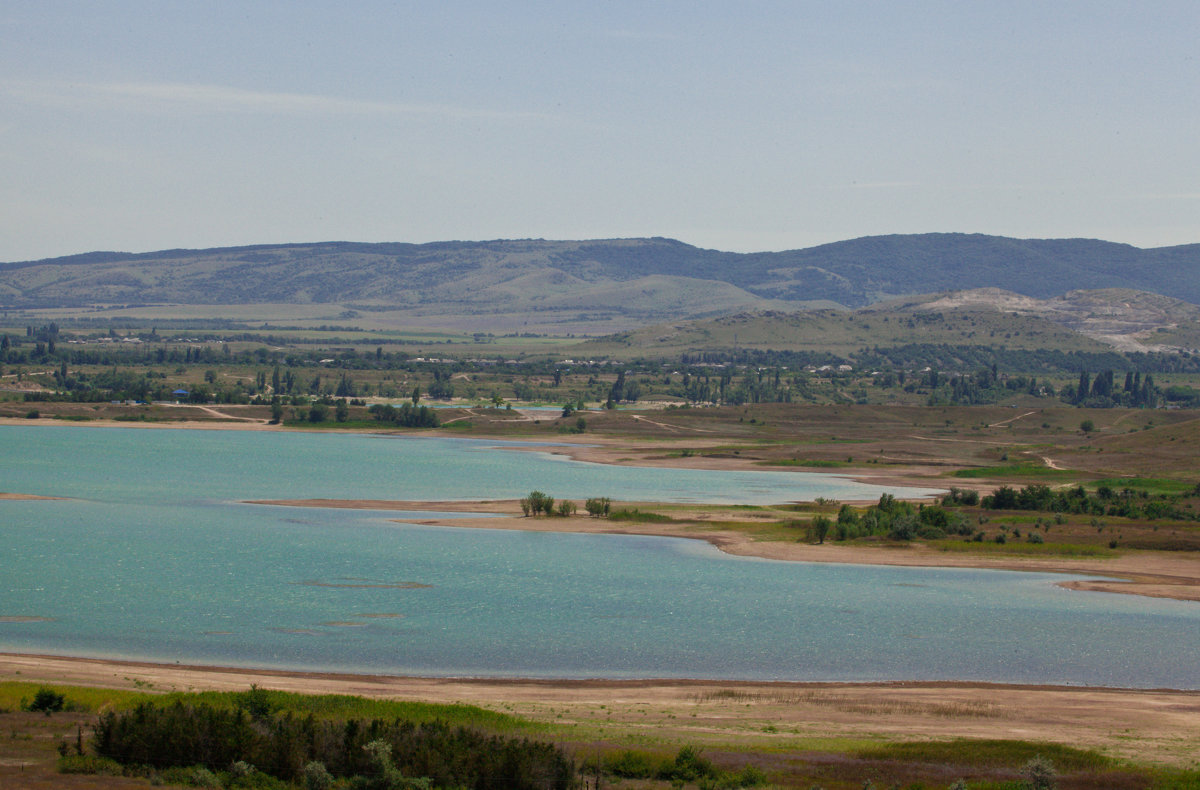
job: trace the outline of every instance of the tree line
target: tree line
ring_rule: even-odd
[[[1107,485],[1101,485],[1093,493],[1080,486],[1055,490],[1043,484],[1032,484],[1019,489],[1003,485],[979,500],[984,509],[1007,510],[1021,510],[1062,513],[1118,516],[1127,518],[1164,519],[1193,521],[1200,520],[1200,516],[1181,507],[1179,496],[1161,494],[1152,496],[1147,491],[1127,487],[1119,490]],[[1193,496],[1200,491],[1192,491]]]
[[[92,745],[97,754],[127,766],[171,767],[198,766],[218,772],[240,763],[279,779],[294,782],[321,775],[351,779],[351,787],[403,788],[442,787],[475,790],[570,790],[575,780],[575,762],[558,746],[529,739],[496,735],[438,721],[422,723],[399,720],[318,720],[315,716],[299,717],[289,713],[257,718],[245,709],[229,710],[208,705],[176,703],[164,707],[145,702],[128,711],[102,713],[95,727]]]

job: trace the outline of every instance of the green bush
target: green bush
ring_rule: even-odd
[[[303,773],[303,787],[307,790],[330,790],[333,786],[334,782],[334,778],[327,769],[323,762],[315,761],[311,761],[304,766]]]
[[[1057,775],[1052,762],[1038,754],[1023,765],[1021,773],[1025,778],[1030,790],[1052,790],[1056,786],[1055,781]]]
[[[553,514],[555,501],[553,497],[551,497],[540,491],[534,490],[526,497],[520,499],[520,506],[525,516],[535,516],[541,513],[548,515]]]
[[[833,525],[831,519],[822,515],[818,515],[813,518],[809,524],[807,531],[806,537],[810,542],[814,540],[819,544],[823,544]]]
[[[62,756],[57,760],[56,767],[58,772],[66,774],[85,774],[115,776],[122,776],[125,770],[119,763],[113,760],[92,755],[67,754]]]
[[[65,705],[65,697],[49,688],[40,688],[35,695],[34,699],[25,709],[31,712],[43,712],[48,715],[52,712],[58,712],[63,710]]]
[[[205,788],[221,788],[220,779],[210,770],[202,766],[193,766],[191,767],[172,767],[165,770],[161,773],[160,781],[169,784]]]
[[[701,779],[712,778],[718,774],[712,763],[701,755],[699,750],[691,746],[684,746],[678,752],[673,762],[664,767],[666,771],[660,772],[658,778],[669,780],[678,780],[686,782],[694,782]]]
[[[729,773],[721,777],[716,786],[725,790],[735,790],[739,788],[756,787],[767,783],[767,777],[764,772],[752,765],[747,764],[739,772]]]
[[[670,763],[663,760],[656,760],[646,753],[632,750],[624,750],[608,757],[604,761],[603,766],[606,773],[618,777],[632,779],[648,779],[653,778],[661,772],[669,769]]]
[[[244,711],[257,720],[265,720],[275,711],[276,707],[272,702],[269,691],[259,688],[256,684],[252,684],[249,691],[235,694],[234,703],[236,709]]]
[[[611,509],[611,500],[607,497],[601,497],[597,498],[590,498],[585,501],[585,509],[591,517],[608,516]]]

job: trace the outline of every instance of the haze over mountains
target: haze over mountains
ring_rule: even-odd
[[[867,237],[793,251],[743,254],[706,250],[664,238],[581,241],[511,240],[417,244],[339,242],[167,251],[136,254],[101,252],[37,261],[0,264],[0,306],[7,308],[143,303],[212,304],[281,303],[360,303],[412,307],[448,304],[490,312],[517,308],[650,310],[662,317],[696,317],[747,308],[819,303],[856,308],[895,296],[992,287],[1043,300],[1076,289],[1124,288],[1148,291],[1200,304],[1200,244],[1151,249],[1087,239],[1026,240],[984,235],[926,234]]]

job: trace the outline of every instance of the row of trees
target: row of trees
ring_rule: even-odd
[[[535,489],[527,496],[520,499],[519,504],[525,517],[543,514],[547,516],[556,515],[563,517],[574,515],[577,511],[577,507],[574,502],[564,499],[556,503],[555,498]],[[611,509],[611,501],[609,497],[588,498],[585,503],[585,510],[591,517],[609,517]]]
[[[223,709],[204,704],[188,705],[178,702],[163,707],[146,702],[129,711],[102,713],[94,729],[93,747],[98,755],[122,764],[153,767],[202,766],[210,770],[224,770],[238,763],[286,781],[299,781],[311,776],[351,777],[354,787],[439,787],[481,790],[570,790],[575,781],[575,762],[558,746],[530,740],[494,735],[441,722],[417,723],[399,720],[319,720],[311,715],[300,719],[290,713],[258,720],[244,710]]]
[[[1081,372],[1077,383],[1064,385],[1058,393],[1049,381],[1032,376],[1003,376],[998,373],[997,366],[982,368],[974,373],[946,377],[935,370],[925,371],[919,379],[919,384],[931,390],[929,401],[931,405],[950,403],[967,405],[995,403],[1015,393],[1023,393],[1037,397],[1059,397],[1062,401],[1079,406],[1097,408],[1127,407],[1134,408],[1154,408],[1159,404],[1161,393],[1154,383],[1152,375],[1131,371],[1125,373],[1123,386],[1116,385],[1114,369],[1105,369],[1092,378],[1087,371]],[[905,385],[905,390],[912,391],[912,385]]]
[[[1032,484],[1019,489],[1003,485],[980,499],[981,506],[988,509],[1005,510],[1021,510],[1063,513],[1117,516],[1131,518],[1189,520],[1198,520],[1200,516],[1181,507],[1178,496],[1164,495],[1151,496],[1146,490],[1136,490],[1128,487],[1118,490],[1106,485],[1099,486],[1093,493],[1080,486],[1055,490],[1043,484]]]
[[[905,541],[917,538],[936,539],[949,535],[974,536],[977,541],[982,537],[967,517],[954,507],[980,507],[991,510],[1017,510],[1147,519],[1200,520],[1200,515],[1181,506],[1182,495],[1152,495],[1146,491],[1101,485],[1093,493],[1081,486],[1053,490],[1044,484],[1032,484],[1018,489],[1003,485],[981,498],[977,491],[952,488],[939,505],[913,505],[883,493],[878,503],[861,512],[847,505],[842,505],[835,519],[822,515],[816,516],[805,525],[807,541],[821,543],[830,538],[840,541],[873,536]],[[1040,535],[1030,534],[1031,542],[1042,542]],[[1189,495],[1200,495],[1200,484]],[[1004,542],[1003,536],[997,536],[997,542]]]
[[[419,406],[408,403],[402,403],[398,408],[388,404],[375,404],[369,407],[368,411],[374,419],[380,422],[405,427],[438,427],[440,423],[436,409],[424,406]]]
[[[935,371],[924,372],[919,383],[932,389],[929,399],[931,405],[950,403],[968,405],[995,403],[1016,393],[1022,393],[1036,397],[1053,397],[1057,394],[1054,386],[1047,380],[1039,381],[1036,376],[1006,376],[999,374],[997,366],[981,368],[974,373],[947,377],[941,376]]]
[[[1137,408],[1154,408],[1159,404],[1160,392],[1154,383],[1152,375],[1147,373],[1143,379],[1141,372],[1125,372],[1123,388],[1116,386],[1114,371],[1109,368],[1098,373],[1092,380],[1086,370],[1080,373],[1077,386],[1065,385],[1060,395],[1064,401],[1082,406],[1104,408],[1123,406]]]

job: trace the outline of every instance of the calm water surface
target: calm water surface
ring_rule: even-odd
[[[493,449],[497,442],[396,437],[25,426],[0,429],[0,490],[73,497],[62,501],[0,501],[0,650],[281,668],[414,674],[567,677],[693,677],[815,680],[956,679],[1200,688],[1194,657],[1200,654],[1200,605],[1060,589],[1061,575],[786,563],[729,557],[697,541],[428,527],[395,522],[429,515],[240,505],[243,499],[311,497],[406,499],[512,498],[537,487],[558,496],[726,502],[774,502],[815,497],[874,498],[882,490],[823,476],[788,473],[717,473],[588,465],[537,453]]]

